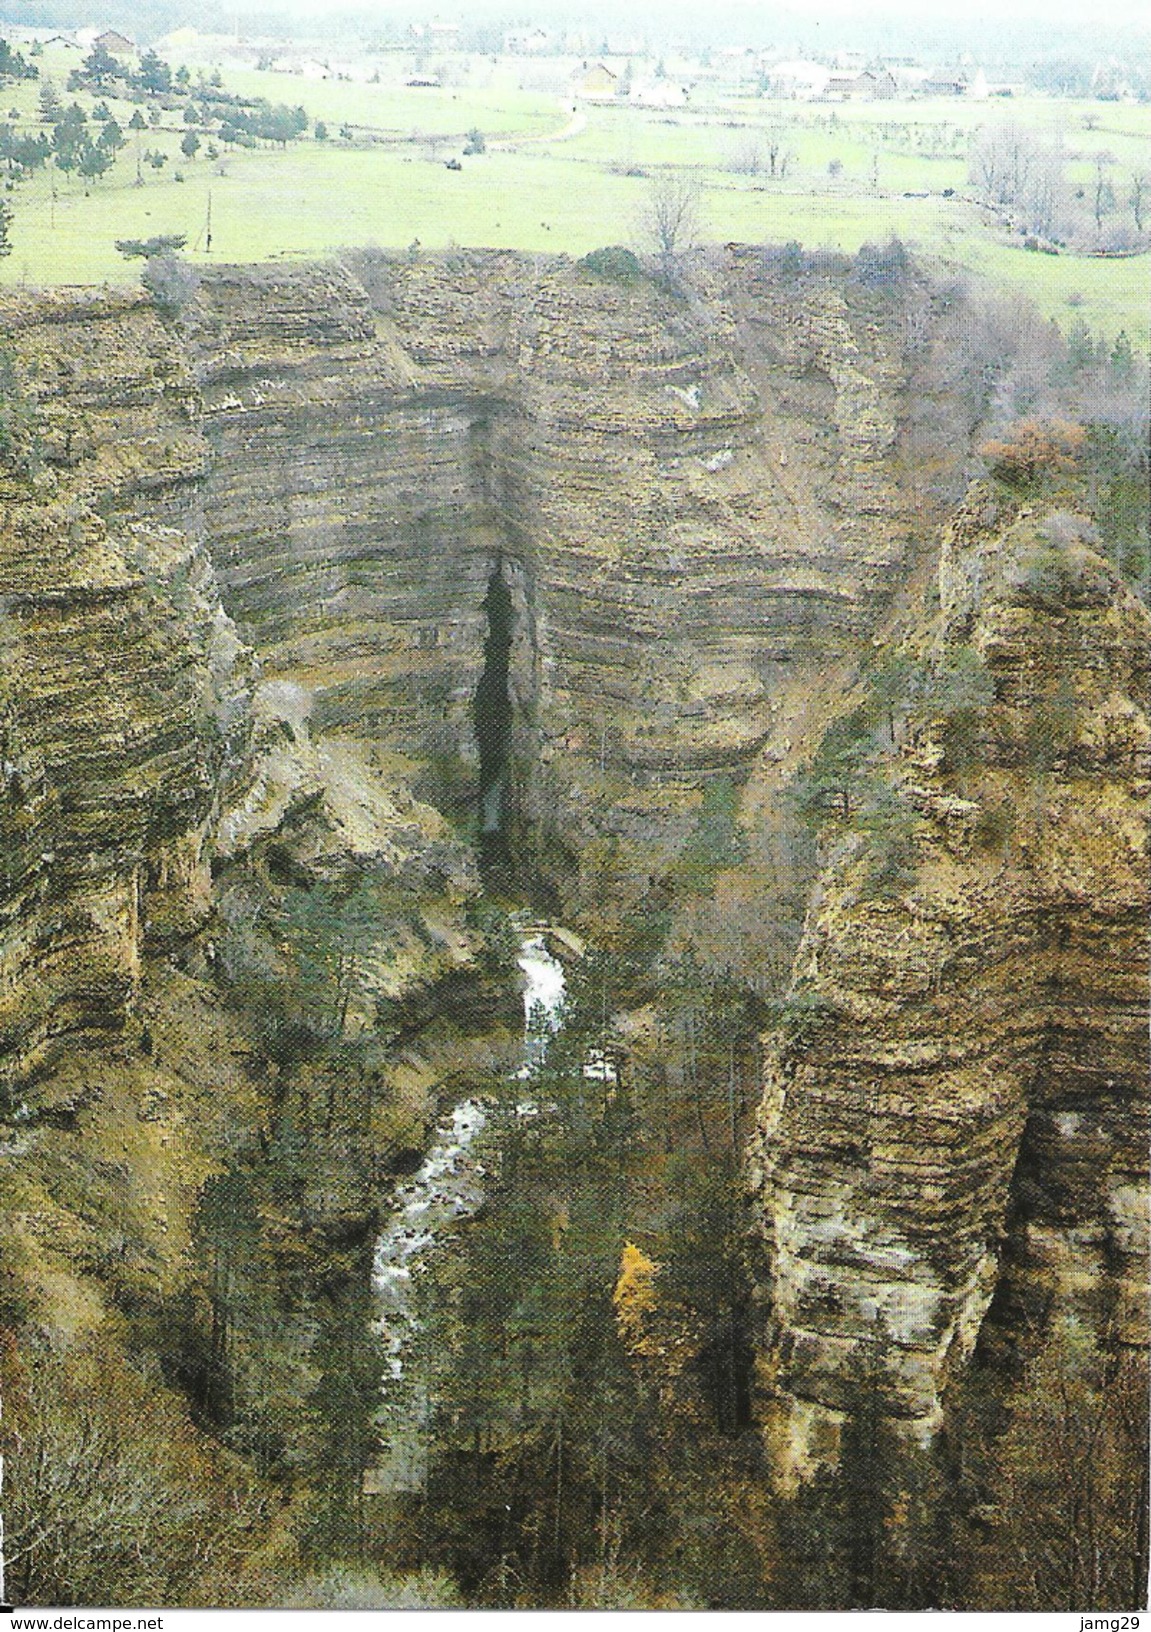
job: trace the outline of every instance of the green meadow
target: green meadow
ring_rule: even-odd
[[[1061,146],[1068,185],[1089,190],[1101,153],[1112,181],[1115,212],[1124,210],[1130,176],[1151,171],[1151,107],[1020,98],[987,104],[950,99],[834,105],[782,103],[746,95],[697,92],[685,109],[656,110],[618,104],[573,106],[559,95],[524,89],[507,66],[470,58],[439,88],[386,84],[322,80],[253,69],[226,71],[226,89],[306,109],[310,131],[285,147],[219,148],[188,159],[179,149],[188,128],[177,108],[137,137],[126,131],[134,103],[105,98],[129,139],[110,173],[96,184],[44,170],[14,191],[13,252],[0,266],[0,282],[29,285],[132,281],[140,268],[117,254],[115,240],[184,233],[193,264],[311,258],[351,245],[494,246],[578,255],[610,242],[644,247],[640,222],[653,175],[668,167],[691,169],[701,183],[704,240],[788,241],[849,251],[895,232],[912,248],[1000,288],[1022,290],[1065,327],[1077,319],[1110,336],[1123,327],[1137,344],[1149,346],[1151,256],[1109,259],[1032,252],[966,198],[968,145],[978,126],[1010,120]],[[36,84],[0,90],[0,114],[21,130],[40,129]],[[67,72],[79,59],[47,53],[39,60],[65,97],[91,112],[97,98],[63,90]],[[466,156],[467,134],[482,131],[487,150]],[[149,151],[168,155],[160,170],[141,159]],[[326,141],[313,134],[316,119],[327,125]]]

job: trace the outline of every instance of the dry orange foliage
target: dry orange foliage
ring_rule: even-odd
[[[981,445],[979,451],[995,475],[1012,482],[1029,481],[1041,474],[1067,472],[1076,468],[1079,454],[1088,435],[1082,425],[1060,419],[1027,418],[1017,421],[1008,431],[1004,439],[992,439]]]

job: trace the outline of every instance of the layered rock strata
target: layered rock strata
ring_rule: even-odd
[[[390,995],[471,957],[459,912],[478,885],[470,858],[436,813],[412,800],[406,782],[353,743],[324,747],[310,738],[315,699],[307,683],[262,681],[259,659],[224,609],[203,520],[202,498],[214,456],[202,433],[203,401],[184,343],[142,293],[68,291],[37,297],[6,296],[3,310],[5,383],[0,408],[0,651],[0,1082],[12,1107],[35,1110],[47,1067],[80,1038],[119,1030],[136,1002],[146,954],[174,952],[206,923],[214,905],[211,865],[249,854],[289,821],[301,876],[326,878],[367,868],[427,889],[432,924],[397,935],[392,964],[369,982]],[[312,287],[296,330],[330,343],[371,332],[359,294],[359,330],[327,300],[326,286]],[[280,314],[286,344],[293,340],[291,311]]]
[[[1052,550],[1042,516],[1004,513],[981,491],[959,517],[942,552],[940,653],[964,645],[981,659],[995,689],[980,726],[977,759],[961,774],[949,766],[942,721],[914,732],[890,778],[916,820],[914,879],[878,900],[865,886],[873,855],[860,833],[841,835],[824,871],[796,962],[792,1032],[772,1039],[752,1171],[767,1257],[771,1312],[761,1358],[769,1442],[785,1485],[835,1456],[839,1428],[866,1388],[878,1388],[888,1412],[921,1439],[941,1422],[940,1393],[974,1345],[995,1292],[1037,1326],[1057,1311],[1072,1313],[1108,1341],[1147,1343],[1147,1104],[1145,1016],[1148,964],[1146,839],[1148,748],[1148,615],[1089,549]]]
[[[731,247],[696,265],[684,291],[606,281],[562,261],[490,252],[437,258],[361,256],[341,267],[213,271],[171,323],[140,296],[105,292],[5,298],[2,316],[23,429],[13,458],[13,401],[5,402],[0,710],[0,1067],[6,1087],[35,1101],[52,1058],[126,1022],[147,955],[183,944],[213,906],[210,862],[324,884],[383,871],[425,904],[363,967],[358,1013],[468,961],[460,908],[477,883],[463,846],[412,789],[462,810],[478,800],[476,708],[494,574],[511,595],[509,803],[570,901],[591,858],[631,844],[634,868],[657,880],[688,829],[705,778],[786,765],[804,708],[827,717],[829,678],[870,644],[914,545],[914,509],[902,487],[903,338],[913,288],[870,290],[840,266],[789,268]],[[916,881],[892,898],[867,895],[868,846],[848,833],[829,859],[800,953],[791,1039],[773,1045],[755,1162],[773,1302],[763,1361],[773,1439],[786,1478],[826,1453],[863,1377],[879,1377],[892,1411],[920,1434],[938,1422],[940,1390],[976,1337],[997,1284],[1040,1311],[1058,1297],[1125,1339],[1142,1340],[1143,1166],[1140,1042],[1145,962],[1141,800],[1146,772],[1145,619],[1088,551],[1072,551],[1053,600],[1035,517],[987,513],[986,495],[960,518],[942,557],[940,646],[968,644],[996,683],[974,764],[957,780],[938,731],[919,730],[891,779],[916,820]]]
[[[25,409],[36,427],[22,468],[6,470],[0,499],[3,662],[0,671],[3,789],[0,798],[0,1071],[8,1082],[27,1076],[60,1038],[82,1029],[117,1027],[136,989],[145,942],[187,932],[208,910],[210,889],[205,839],[229,761],[241,755],[246,655],[219,603],[210,564],[199,540],[158,520],[152,497],[203,477],[208,455],[195,420],[196,391],[181,351],[148,302],[137,295],[55,295],[12,305],[3,315]]]
[[[605,821],[651,839],[674,805],[653,782],[693,785],[716,769],[740,770],[773,735],[788,735],[772,695],[797,667],[820,668],[868,634],[908,546],[911,510],[901,488],[896,429],[902,384],[901,296],[875,297],[835,269],[781,282],[757,253],[732,250],[694,271],[691,297],[669,295],[647,280],[621,287],[558,261],[493,252],[434,258],[360,256],[343,268],[207,276],[186,319],[215,459],[194,499],[230,612],[270,673],[299,677],[316,694],[318,725],[361,734],[406,759],[415,778],[441,802],[475,797],[476,746],[472,708],[482,664],[485,587],[498,569],[512,595],[513,802],[527,821],[557,829],[573,855],[605,825],[594,812],[597,779],[618,772]]]

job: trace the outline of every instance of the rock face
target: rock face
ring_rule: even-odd
[[[354,781],[376,777],[403,827],[412,790],[443,808],[473,809],[478,796],[476,708],[494,574],[512,597],[502,822],[529,833],[563,897],[579,905],[584,858],[599,843],[632,845],[632,874],[656,875],[681,838],[700,779],[719,768],[742,770],[790,724],[775,694],[867,637],[907,546],[910,513],[897,478],[903,295],[880,295],[852,283],[844,266],[780,276],[757,253],[731,250],[696,271],[691,298],[598,280],[566,262],[483,252],[436,259],[363,257],[348,267],[213,272],[172,324],[139,295],[89,292],[4,300],[15,402],[4,405],[6,432],[26,421],[24,456],[4,455],[3,504],[5,866],[0,941],[0,1054],[6,1081],[24,1080],[57,1039],[121,1023],[134,998],[146,938],[188,932],[209,908],[208,850],[234,855],[316,788],[312,750],[326,735],[359,745]],[[252,740],[251,684],[264,686]]]
[[[942,556],[940,649],[967,644],[985,663],[996,693],[981,722],[977,761],[961,776],[949,771],[938,721],[912,737],[891,777],[918,816],[914,880],[893,899],[866,899],[867,842],[849,836],[828,859],[796,963],[794,1027],[771,1045],[752,1172],[768,1256],[771,1310],[763,1351],[769,1441],[784,1485],[835,1455],[839,1426],[866,1386],[880,1388],[888,1411],[921,1438],[941,1421],[940,1392],[974,1344],[994,1297],[1017,1327],[1063,1311],[1121,1343],[1147,1343],[1147,1093],[1144,1048],[1147,966],[1148,616],[1096,555],[1075,547],[1055,570],[1042,516],[1001,514],[978,491],[952,528]]]
[[[675,813],[662,783],[745,767],[771,737],[787,733],[774,696],[796,669],[824,665],[868,633],[907,548],[911,514],[898,480],[902,302],[854,286],[840,268],[781,280],[756,253],[731,250],[697,274],[691,300],[670,296],[646,280],[623,288],[560,262],[491,252],[436,259],[360,257],[344,269],[255,275],[247,269],[208,277],[186,318],[215,458],[188,520],[207,536],[228,610],[271,674],[292,674],[315,691],[319,727],[353,731],[406,758],[419,787],[441,803],[475,800],[476,744],[473,704],[482,670],[486,586],[497,571],[512,595],[511,724],[505,818],[534,828],[537,852],[554,836],[571,866],[602,829],[639,834],[658,860],[657,832]]]
[[[186,932],[207,910],[211,894],[204,840],[230,761],[242,751],[241,695],[247,656],[220,606],[211,567],[199,540],[159,520],[155,499],[203,476],[208,454],[195,422],[195,390],[185,360],[148,302],[137,296],[50,296],[5,310],[5,326],[40,442],[21,470],[6,472],[2,492],[0,723],[3,766],[0,800],[0,1081],[24,1080],[62,1036],[118,1025],[137,985],[144,942]]]

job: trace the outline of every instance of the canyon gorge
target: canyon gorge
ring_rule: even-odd
[[[658,1062],[660,969],[717,969],[749,1005],[720,1110],[692,1109],[704,1156],[725,1137],[737,1163],[746,1305],[739,1420],[763,1450],[762,1487],[785,1500],[839,1463],[865,1393],[908,1447],[932,1445],[976,1350],[999,1376],[1017,1378],[1061,1321],[1128,1358],[1147,1350],[1148,613],[1106,556],[1069,460],[1030,485],[998,478],[973,457],[993,388],[974,408],[949,374],[972,326],[963,292],[900,264],[729,246],[697,255],[682,287],[513,252],[355,253],[323,265],[214,268],[161,300],[111,288],[0,295],[11,373],[0,450],[0,1181],[5,1189],[4,1322],[53,1345],[108,1343],[128,1366],[185,1305],[186,1347],[160,1369],[209,1438],[260,1360],[246,1313],[227,1315],[231,1173],[268,1155],[288,1114],[307,1152],[284,1195],[261,1190],[250,1217],[281,1244],[296,1230],[352,1280],[397,1176],[416,1171],[439,1117],[507,1071],[520,1037],[513,955],[492,906],[530,905],[595,948],[643,963],[613,1014],[621,1080],[663,1081],[688,1102],[693,1064]],[[650,1342],[632,1323],[633,1361],[669,1417],[691,1424],[687,1330]],[[373,1450],[357,1446],[339,1473],[357,1493]],[[259,1468],[276,1455],[233,1435],[227,1451]],[[304,1317],[292,1354],[323,1371]]]

